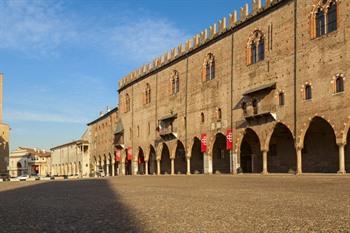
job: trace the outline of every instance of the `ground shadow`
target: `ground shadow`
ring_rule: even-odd
[[[82,180],[80,181],[57,181],[38,184],[0,192],[0,232],[104,232],[142,232],[139,222],[136,218],[132,211],[121,202],[119,194],[114,192],[110,187],[107,180]]]

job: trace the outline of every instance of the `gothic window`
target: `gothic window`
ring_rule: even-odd
[[[312,98],[312,88],[310,84],[307,84],[305,87],[305,100],[311,100]]]
[[[215,59],[213,54],[210,53],[207,55],[202,68],[202,81],[207,81],[215,79]]]
[[[260,61],[264,60],[265,56],[265,46],[264,37],[263,33],[259,30],[257,30],[253,32],[249,38],[248,42],[247,51],[247,65],[254,64]]]
[[[176,95],[179,91],[180,84],[179,81],[179,76],[178,71],[174,70],[173,69],[170,79],[170,95]]]
[[[285,104],[285,96],[283,92],[280,92],[279,95],[279,104],[280,106],[284,106]]]
[[[311,29],[311,38],[316,38],[326,34],[337,30],[337,24],[339,19],[337,19],[338,11],[338,1],[336,0],[318,0],[320,1],[316,4],[311,13],[311,23],[310,21]]]
[[[145,91],[144,96],[144,104],[149,104],[151,101],[151,89],[149,84],[147,82]]]
[[[336,93],[339,93],[344,92],[344,81],[343,77],[339,76],[336,78],[336,86],[335,84],[336,89]]]

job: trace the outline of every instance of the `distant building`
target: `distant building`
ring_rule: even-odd
[[[3,75],[4,74],[0,73],[0,173],[6,173],[7,168],[9,160],[9,134],[10,128],[8,124],[3,123],[3,109],[3,88],[2,90],[3,84]]]
[[[92,169],[94,173],[99,172],[103,172],[107,176],[114,176],[119,174],[119,162],[115,155],[115,145],[114,147],[115,133],[117,128],[118,116],[118,109],[117,107],[113,109],[107,109],[107,113],[101,113],[99,117],[95,120],[87,124],[91,132],[90,144],[91,146],[91,161],[94,165]]]
[[[50,175],[50,160],[51,156],[50,152],[44,150],[40,150],[35,148],[30,148],[18,147],[15,151],[11,152],[9,162],[9,175],[12,177],[16,177],[22,175],[37,175],[43,177]]]
[[[81,139],[51,148],[52,153],[51,166],[51,174],[54,176],[70,176],[89,177],[90,173],[90,166],[89,143],[89,130],[86,130]]]

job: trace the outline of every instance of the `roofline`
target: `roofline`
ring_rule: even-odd
[[[88,143],[88,141],[86,140],[77,140],[67,143],[59,145],[50,149],[51,151],[57,149],[70,145],[84,143]]]
[[[87,126],[89,126],[105,118],[111,114],[117,111],[118,111],[118,106],[112,109],[108,112],[101,116],[89,123],[87,123]]]
[[[236,25],[230,28],[226,31],[207,41],[202,44],[198,45],[198,47],[191,49],[187,52],[164,64],[149,72],[142,75],[128,83],[118,89],[118,93],[139,82],[169,67],[183,59],[188,57],[208,47],[218,41],[229,36],[234,33],[256,21],[261,18],[269,14],[269,13],[278,9],[286,4],[291,1],[297,1],[295,0],[277,0],[277,2],[273,4],[269,7],[258,13],[257,14],[248,16],[248,18],[240,22]]]

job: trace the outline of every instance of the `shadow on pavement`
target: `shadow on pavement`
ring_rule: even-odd
[[[80,181],[58,181],[38,184],[0,192],[0,232],[104,232],[142,232],[141,228],[138,224],[138,221],[131,211],[121,201],[119,195],[110,188],[107,180],[82,180]]]

